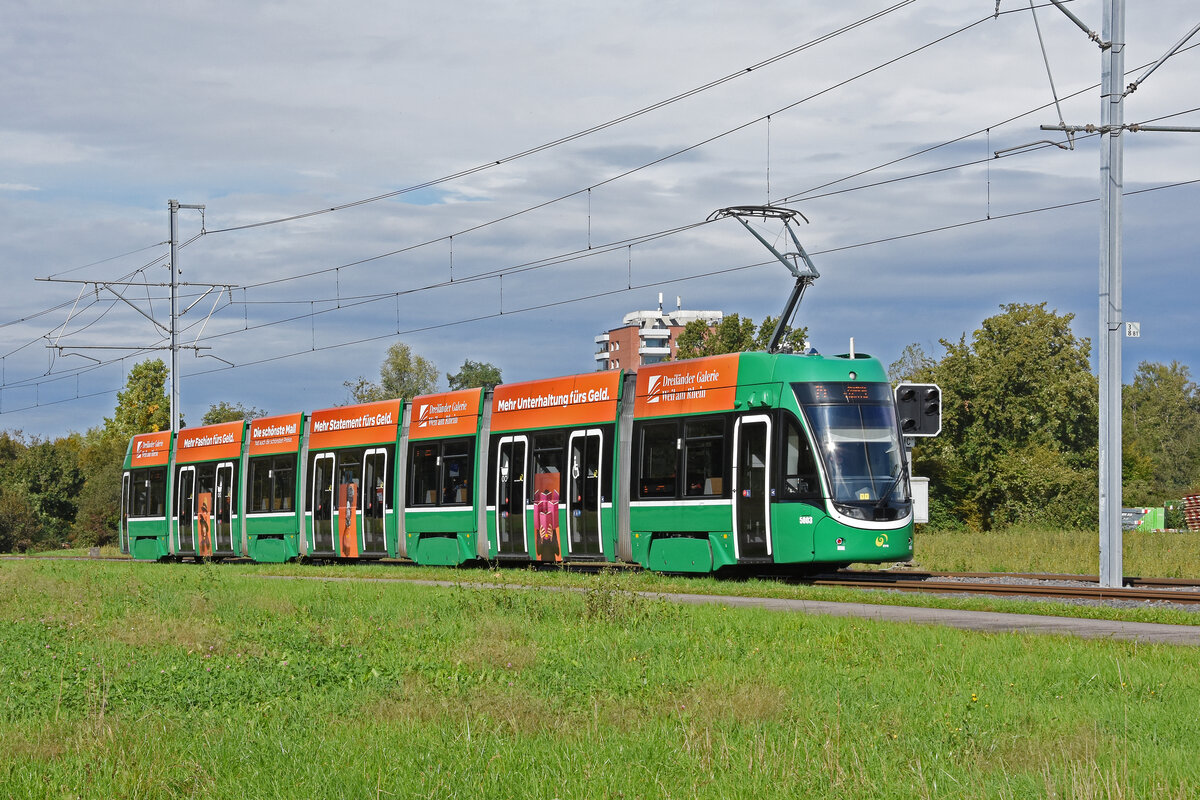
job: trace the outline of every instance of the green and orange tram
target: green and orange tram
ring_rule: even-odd
[[[662,572],[705,573],[740,567],[784,571],[850,563],[908,560],[913,554],[913,517],[908,465],[892,391],[880,361],[863,354],[834,355],[749,352],[642,366],[636,373],[599,372],[315,411],[168,433],[143,434],[131,440],[122,483],[121,548],[141,560],[243,556],[259,561],[399,559],[423,564],[625,562]]]

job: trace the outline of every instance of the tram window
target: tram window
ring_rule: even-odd
[[[207,510],[211,516],[212,512],[211,504],[213,503],[215,495],[215,476],[216,468],[215,464],[205,464],[196,466],[196,488],[195,490],[197,494],[207,494],[210,506]]]
[[[129,517],[165,517],[166,469],[161,467],[132,470],[130,474],[132,496]]]
[[[639,481],[639,496],[643,498],[672,497],[676,496],[676,486],[678,435],[678,427],[675,421],[646,424],[641,431],[641,451]]]
[[[436,444],[428,444],[414,445],[411,450],[411,472],[412,478],[410,487],[409,506],[437,505],[438,460],[439,448]]]
[[[442,504],[464,504],[470,501],[471,446],[469,440],[452,440],[442,443]]]
[[[561,432],[536,434],[533,438],[533,450],[535,479],[533,489],[535,493],[544,490],[563,492],[567,491],[561,484],[564,459],[565,434]],[[539,475],[550,475],[559,477],[545,478],[538,478]]]
[[[272,488],[271,481],[272,477],[270,465],[272,459],[268,457],[251,459],[250,466],[250,485],[251,495],[249,512],[253,513],[270,511]]]
[[[687,496],[720,496],[723,492],[726,467],[725,450],[725,421],[719,417],[700,420],[689,420],[685,423],[684,450],[685,473],[686,479],[685,492]]]
[[[784,435],[784,447],[782,493],[783,500],[815,499],[821,496],[815,457],[807,437],[795,419],[789,415],[786,420]]]
[[[150,482],[147,470],[133,470],[131,480],[133,488],[133,500],[131,516],[140,517],[150,516],[149,507]]]
[[[276,457],[272,463],[271,471],[272,475],[273,489],[271,497],[271,510],[279,512],[285,512],[293,510],[294,506],[296,486],[295,477],[295,458],[289,455]]]
[[[338,453],[337,466],[337,483],[335,501],[344,513],[348,514],[360,507],[360,495],[362,484],[362,465],[364,454],[364,449],[345,449]]]
[[[293,508],[295,492],[295,457],[290,455],[256,457],[250,460],[250,513],[288,512]],[[233,503],[236,505],[236,494]]]
[[[469,503],[472,474],[474,466],[473,441],[469,439],[452,439],[442,441],[424,442],[410,446],[410,477],[408,506],[460,505]]]
[[[165,468],[155,468],[149,470],[149,492],[147,516],[156,517],[166,517],[166,495],[167,473]]]
[[[439,448],[437,444],[424,444],[411,448],[411,470],[412,480],[409,501],[409,505],[435,505],[437,501],[438,462]]]

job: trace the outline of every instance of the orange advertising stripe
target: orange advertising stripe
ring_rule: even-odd
[[[155,432],[140,434],[133,437],[131,459],[131,468],[166,465],[169,461],[169,455],[171,435],[170,431]]]
[[[298,452],[301,439],[303,415],[298,414],[281,415],[252,420],[250,424],[250,437],[248,452],[251,456],[281,453],[291,453]]]
[[[409,429],[410,439],[425,439],[476,434],[478,427],[482,391],[478,388],[415,397],[413,401]]]
[[[706,413],[732,410],[735,403],[739,354],[724,355],[644,366],[638,369],[635,405],[635,417],[648,417],[679,414]]]
[[[310,421],[310,450],[338,447],[394,442],[397,438],[397,432],[400,421],[401,400],[395,399],[329,409],[313,412]]]
[[[496,431],[549,427],[564,427],[615,421],[621,372],[615,370],[515,384],[501,385],[494,389],[491,428]]]
[[[235,459],[240,458],[245,426],[244,421],[238,420],[214,425],[185,429],[180,431],[176,446],[176,461],[181,464],[224,459]]]

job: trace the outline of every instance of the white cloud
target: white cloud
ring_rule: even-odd
[[[407,195],[286,223],[204,236],[178,254],[186,281],[245,285],[313,272],[312,277],[242,291],[204,327],[215,355],[240,364],[304,353],[252,367],[197,374],[220,364],[184,356],[184,407],[193,422],[216,400],[240,401],[273,411],[323,407],[344,398],[343,380],[374,373],[396,330],[417,350],[452,372],[467,358],[496,361],[513,380],[592,369],[592,336],[631,309],[653,307],[659,290],[693,308],[717,308],[758,318],[777,313],[791,281],[778,264],[696,280],[688,277],[770,259],[733,221],[602,253],[599,246],[701,221],[717,208],[791,195],[812,221],[799,232],[823,273],[799,312],[821,350],[838,350],[850,339],[889,362],[910,342],[958,338],[1005,302],[1040,302],[1077,315],[1077,331],[1095,337],[1097,210],[1094,205],[1002,219],[1005,215],[1094,197],[1099,188],[1097,143],[989,160],[989,152],[1048,137],[1037,126],[1057,121],[1053,108],[1000,124],[1051,99],[1036,37],[1026,11],[990,18],[991,5],[922,2],[715,88],[570,143]],[[74,298],[80,287],[30,279],[133,252],[63,277],[116,278],[160,256],[167,233],[166,200],[205,204],[209,232],[332,208],[480,166],[597,125],[749,66],[884,7],[864,0],[834,5],[767,0],[753,11],[716,2],[618,2],[586,10],[575,4],[381,4],[347,0],[334,15],[326,3],[240,4],[219,0],[204,7],[118,2],[60,13],[42,5],[10,21],[0,102],[9,112],[0,135],[0,268],[7,290],[0,323]],[[1194,289],[1195,187],[1128,198],[1126,310],[1144,321],[1125,361],[1179,359],[1200,369],[1200,333],[1192,316],[1171,314],[1172,300]],[[63,314],[1,329],[6,389],[0,389],[0,425],[53,434],[98,422],[114,403],[112,394],[18,413],[11,409],[75,394],[75,380],[21,391],[12,384],[47,369],[41,345],[13,352],[62,322]],[[1146,133],[1128,137],[1125,170],[1130,188],[1200,177],[1199,137]],[[1096,48],[1053,8],[1040,15],[1060,96],[1098,81]],[[1126,119],[1151,119],[1189,107],[1198,48],[1168,62],[1127,102]],[[1129,10],[1127,65],[1153,60],[1194,22],[1184,0],[1162,0],[1149,12]],[[116,308],[80,336],[90,343],[146,340],[147,321],[129,309]],[[1097,122],[1099,95],[1092,89],[1063,104],[1068,123]],[[121,386],[121,364],[79,376],[79,394]],[[986,16],[969,31],[841,86],[857,74]],[[468,277],[572,254],[587,255],[503,279]],[[1083,0],[1072,10],[1099,27],[1099,2]],[[180,214],[181,239],[200,233],[199,214]],[[163,318],[163,288],[136,292]],[[862,243],[956,225],[942,233],[858,247]],[[884,166],[924,148],[989,128],[958,143]]]

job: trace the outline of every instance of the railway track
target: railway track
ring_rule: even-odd
[[[1128,577],[1124,586],[1119,588],[1098,586],[1098,577],[1061,574],[1005,573],[957,573],[870,571],[842,570],[836,573],[814,575],[800,580],[805,584],[846,588],[887,589],[906,592],[946,594],[950,593],[1068,599],[1164,602],[1183,604],[1200,604],[1200,582],[1182,579]]]

